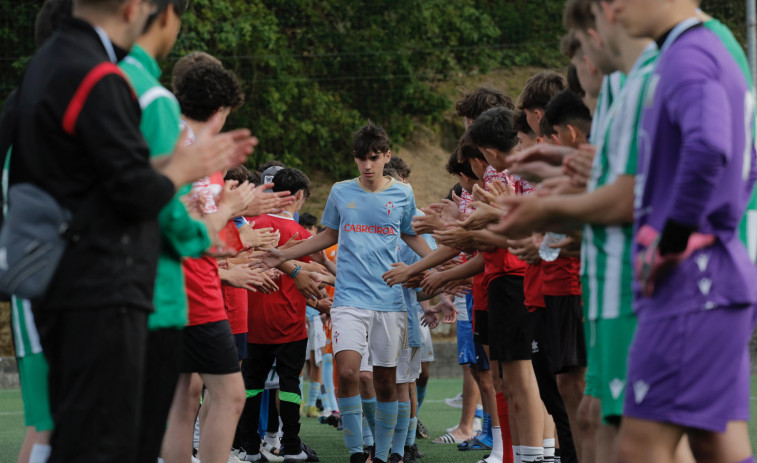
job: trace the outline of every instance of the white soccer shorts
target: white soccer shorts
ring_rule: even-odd
[[[370,357],[370,365],[380,367],[397,367],[402,349],[407,347],[408,340],[407,327],[407,316],[405,312],[383,312],[346,306],[333,307],[331,311],[332,325],[332,344],[335,355],[342,351],[350,350],[363,354],[368,350]]]

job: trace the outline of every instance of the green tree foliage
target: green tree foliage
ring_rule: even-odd
[[[450,101],[436,90],[437,84],[459,75],[481,74],[493,69],[524,65],[558,67],[566,64],[558,51],[563,0],[326,0],[192,0],[176,48],[164,65],[168,85],[172,63],[187,52],[201,49],[218,57],[241,77],[246,95],[246,104],[230,118],[228,125],[250,127],[262,141],[249,165],[276,158],[292,166],[321,169],[338,178],[354,174],[350,151],[351,133],[369,119],[386,127],[395,144],[402,143],[418,123],[438,127]],[[34,16],[42,1],[0,0],[0,98],[4,98],[17,82],[25,61],[34,50],[33,35]],[[738,38],[744,39],[744,3],[730,0],[705,0],[702,7],[732,26]]]

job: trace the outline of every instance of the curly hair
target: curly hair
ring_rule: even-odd
[[[207,62],[211,62],[222,66],[222,62],[215,57],[205,52],[200,51],[196,51],[188,54],[179,59],[174,65],[172,72],[172,89],[175,94],[177,91],[177,82],[182,79],[183,75],[190,69],[199,63]]]
[[[505,107],[510,109],[514,109],[514,105],[512,99],[500,91],[490,86],[481,86],[470,92],[467,92],[461,99],[456,102],[455,107],[457,115],[461,117],[466,117],[469,119],[474,120],[482,113],[488,109],[495,107]]]
[[[184,73],[176,83],[176,96],[180,104],[182,114],[196,121],[206,121],[219,109],[227,107],[235,109],[242,105],[244,98],[239,81],[234,73],[213,62],[206,61],[196,63]]]
[[[393,169],[397,172],[400,177],[404,179],[408,179],[411,172],[411,170],[407,164],[401,157],[393,156],[385,166],[385,170],[388,169]],[[385,173],[383,175],[391,175]]]

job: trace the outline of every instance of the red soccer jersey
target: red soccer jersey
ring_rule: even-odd
[[[242,288],[238,288],[224,284],[222,284],[222,290],[225,309],[228,317],[232,332],[234,335],[247,332],[248,328],[248,290]]]
[[[581,295],[580,268],[580,260],[576,258],[560,257],[552,262],[541,262],[541,271],[543,284],[542,289],[543,295],[550,296],[577,295]]]
[[[210,257],[186,259],[183,263],[187,296],[189,307],[189,320],[188,325],[192,326],[215,322],[227,319],[222,293],[217,260]],[[209,214],[217,211],[216,204],[223,187],[223,175],[219,172],[193,183],[191,197],[199,196],[203,198],[204,204],[204,212]]]
[[[524,303],[527,308],[532,311],[539,307],[544,308],[545,304],[542,289],[541,263],[536,265],[527,264],[525,269],[524,284],[524,293],[525,299]]]
[[[279,344],[298,341],[307,338],[305,299],[297,289],[293,279],[286,275],[282,275],[276,282],[279,288],[276,292],[268,295],[258,292],[248,292],[248,342],[256,344]],[[280,232],[279,246],[285,243],[297,232],[299,240],[310,238],[311,234],[290,217],[285,216],[264,215],[248,219],[255,222],[254,228],[262,228],[271,227]],[[311,260],[306,257],[299,260],[306,262]]]

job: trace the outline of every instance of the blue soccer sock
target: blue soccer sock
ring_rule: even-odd
[[[477,437],[479,441],[489,446],[493,446],[493,438],[492,431],[491,414],[484,412],[483,415],[482,429],[481,434]]]
[[[407,436],[405,443],[406,446],[411,446],[415,444],[417,425],[417,417],[412,417],[409,421]]]
[[[344,441],[349,450],[350,454],[362,452],[362,412],[360,395],[347,398],[338,398],[344,432]]]
[[[479,405],[477,405],[475,411],[475,417],[478,418],[483,418],[483,407]]]
[[[427,386],[422,387],[417,385],[417,383],[416,383],[417,405],[417,411],[416,415],[417,417],[420,413],[421,408],[426,395],[427,387]]]
[[[332,411],[337,411],[339,410],[335,394],[333,375],[333,354],[325,354],[322,359],[324,385],[326,390],[328,406]]]
[[[364,414],[362,420],[362,432],[363,446],[365,447],[374,446],[374,440],[373,435],[368,422]]]
[[[367,422],[370,430],[375,442],[376,428],[376,413],[377,401],[375,397],[370,399],[363,399],[362,402],[363,413]]]
[[[390,446],[391,446],[395,428],[397,423],[398,405],[397,401],[391,402],[377,402],[376,407],[376,424],[374,438],[376,449],[375,454],[376,458],[385,462],[388,461]]]
[[[317,400],[320,394],[320,383],[311,381],[309,384],[309,389],[308,396],[307,407],[315,406]]]
[[[397,453],[404,456],[404,447],[407,436],[410,418],[410,401],[405,402],[398,402],[397,407],[397,417],[393,439],[392,444],[392,453]]]

